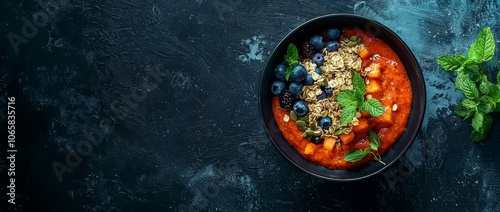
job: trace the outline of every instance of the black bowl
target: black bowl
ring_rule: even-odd
[[[337,181],[351,181],[363,179],[377,174],[388,168],[398,160],[407,150],[413,142],[420,128],[425,110],[426,95],[425,86],[421,70],[415,57],[406,44],[392,31],[383,25],[375,21],[360,16],[347,14],[333,14],[315,18],[299,26],[287,35],[277,46],[269,57],[262,74],[259,89],[259,100],[260,112],[263,123],[269,136],[279,151],[291,162],[304,171],[320,178]],[[332,27],[356,27],[374,35],[388,44],[398,55],[404,65],[411,83],[413,94],[413,98],[411,112],[406,130],[396,142],[390,150],[381,157],[387,165],[374,162],[349,170],[332,170],[316,164],[305,159],[289,144],[281,133],[274,119],[271,106],[273,95],[271,92],[271,84],[275,80],[274,71],[275,66],[283,62],[287,48],[290,43],[298,44],[302,41],[316,33]]]

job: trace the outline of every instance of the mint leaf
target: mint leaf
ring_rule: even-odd
[[[491,82],[491,86],[488,94],[487,95],[493,99],[496,103],[500,103],[500,88],[492,83]]]
[[[343,125],[347,125],[348,123],[352,121],[355,116],[356,112],[356,106],[348,105],[342,111],[340,117],[340,124]]]
[[[299,64],[298,60],[290,60],[289,63],[289,68],[290,66],[293,70],[293,67],[297,66]]]
[[[479,63],[488,61],[493,57],[495,49],[495,41],[492,33],[489,27],[484,27],[481,31],[478,36],[476,41],[470,46],[468,53],[468,59],[474,62]]]
[[[490,128],[492,124],[492,119],[490,115],[489,114],[481,113],[476,113],[472,120],[472,126],[474,130],[482,134],[484,134],[489,131]]]
[[[459,116],[463,118],[464,120],[468,118],[473,116],[475,114],[476,110],[477,109],[469,108],[468,108],[463,105],[459,104],[455,109],[455,113]]]
[[[354,98],[356,101],[356,107],[359,107],[357,108],[361,107],[362,103],[363,104],[365,98],[363,94],[355,92],[354,97]]]
[[[370,147],[368,147],[364,149],[366,150],[352,150],[347,153],[344,157],[344,160],[348,162],[356,162],[362,160],[370,151]]]
[[[474,130],[478,132],[482,132],[483,128],[482,130],[484,119],[484,114],[482,113],[476,113],[473,118],[472,121],[472,126]]]
[[[458,71],[463,65],[466,59],[464,56],[460,55],[457,54],[457,56],[453,56],[443,55],[439,56],[437,59],[438,64],[446,71],[451,72]]]
[[[481,72],[481,69],[479,65],[477,64],[467,64],[466,67],[469,71],[474,72]]]
[[[290,43],[287,49],[287,52],[285,56],[285,60],[287,61],[288,65],[288,66],[285,73],[285,77],[286,81],[288,81],[291,75],[292,69],[299,64],[298,59],[298,50],[296,46],[292,43]]]
[[[459,103],[455,109],[455,113],[465,119],[466,119],[473,116],[477,110],[477,103],[469,99],[464,99]]]
[[[370,113],[370,115],[374,116],[378,116],[382,115],[385,111],[385,110],[382,104],[377,100],[373,98],[372,98],[367,101],[362,103],[361,107],[359,108],[363,111],[366,111]]]
[[[285,80],[288,81],[291,75],[292,69],[292,67],[290,66],[288,66],[285,73]]]
[[[493,111],[495,109],[496,105],[495,101],[490,97],[488,96],[482,96],[479,100],[478,111],[484,113],[489,113]]]
[[[455,59],[461,63],[462,63],[462,64],[466,62],[467,58],[466,56],[459,54],[461,53],[456,53],[455,55]]]
[[[489,114],[485,114],[477,113],[480,114],[475,122],[474,118],[473,121],[473,128],[474,128],[471,134],[471,140],[475,142],[477,142],[483,140],[486,136],[491,127],[492,123],[492,119],[490,115]],[[474,125],[477,125],[475,128]]]
[[[293,60],[298,60],[298,50],[296,46],[293,43],[289,44],[289,45],[287,49],[287,54],[286,54],[288,59]]]
[[[366,88],[364,80],[361,77],[359,73],[355,73],[353,77],[354,96],[354,97],[356,101],[356,106],[359,107],[361,106],[364,100],[364,96],[366,92]]]
[[[380,139],[375,131],[371,130],[369,131],[369,135],[370,145],[371,149],[378,151],[378,150],[380,146]]]
[[[477,106],[476,102],[473,101],[469,99],[465,99],[463,100],[459,103],[459,104],[469,109],[475,109]]]
[[[457,77],[457,88],[461,90],[467,98],[472,99],[477,98],[479,94],[479,92],[477,88],[475,83],[469,78],[468,77],[461,79],[460,84],[458,84],[458,75]]]
[[[498,85],[500,85],[500,67],[496,76],[497,84]]]
[[[470,137],[472,141],[477,142],[481,141],[482,140],[486,137],[486,133],[481,133],[474,130],[473,129]]]
[[[486,133],[481,133],[474,130],[473,129],[470,137],[472,141],[477,142],[481,141],[482,140],[486,137]]]
[[[468,73],[464,71],[461,71],[457,73],[457,76],[455,82],[455,87],[458,89],[462,89],[460,88],[464,87],[464,82],[468,79],[469,79]]]
[[[479,82],[481,79],[483,75],[483,72],[479,66],[480,65],[474,64],[470,64],[472,65],[467,65],[467,68],[470,72],[472,76],[471,75],[471,80],[474,82]]]
[[[487,95],[490,91],[492,83],[487,80],[486,76],[485,74],[482,80],[482,83],[481,81],[479,88],[480,86],[479,92],[480,90],[481,94]]]
[[[343,107],[351,106],[355,106],[357,105],[357,101],[354,96],[354,91],[350,90],[344,90],[338,94],[336,98],[338,103]]]
[[[364,80],[361,77],[359,73],[355,73],[353,77],[353,85],[355,93],[359,94],[363,97],[366,92],[366,88]]]
[[[491,115],[487,114],[485,114],[483,120],[483,133],[485,133],[486,134],[490,129],[493,123],[493,119],[492,119]]]

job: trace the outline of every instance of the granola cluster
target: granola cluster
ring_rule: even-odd
[[[367,70],[362,70],[362,60],[357,54],[365,48],[363,44],[350,47],[344,42],[341,42],[341,46],[337,51],[329,52],[324,48],[322,52],[325,60],[323,66],[319,67],[309,59],[303,60],[301,64],[307,69],[308,74],[311,74],[314,81],[314,85],[307,85],[303,87],[300,98],[308,103],[310,111],[308,119],[309,123],[316,123],[319,118],[329,116],[332,121],[332,125],[327,129],[322,130],[322,137],[336,137],[342,133],[350,132],[353,126],[357,126],[358,118],[362,115],[358,112],[352,122],[345,126],[340,126],[340,115],[342,111],[342,107],[336,102],[336,96],[342,91],[348,89],[353,89],[352,80],[354,72],[360,73],[364,77]],[[318,100],[317,96],[321,95],[324,87],[333,88],[333,95],[327,97],[323,99]],[[315,68],[320,68],[321,74],[316,73]]]

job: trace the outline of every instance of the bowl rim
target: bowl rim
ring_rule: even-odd
[[[407,151],[413,143],[421,129],[426,107],[426,91],[425,82],[421,68],[414,54],[405,42],[393,31],[386,26],[379,22],[369,18],[355,14],[341,13],[337,13],[333,14],[327,14],[316,17],[304,22],[296,27],[284,36],[275,46],[269,55],[264,66],[261,73],[258,91],[258,105],[260,118],[268,137],[279,152],[290,162],[300,169],[316,177],[327,180],[341,182],[358,181],[372,177],[382,172],[390,167],[400,159]],[[378,27],[382,28],[388,33],[396,39],[403,48],[407,50],[409,56],[409,60],[414,62],[417,68],[415,71],[417,74],[418,78],[414,79],[410,79],[410,82],[414,81],[417,84],[422,85],[422,89],[420,94],[423,100],[421,103],[412,102],[412,106],[417,103],[417,109],[422,112],[416,115],[416,119],[417,121],[415,131],[410,135],[408,143],[404,147],[396,156],[394,159],[379,169],[373,172],[363,176],[350,178],[335,178],[318,174],[304,168],[290,158],[278,145],[271,135],[264,118],[262,103],[262,94],[261,96],[265,75],[265,71],[271,64],[271,56],[275,54],[280,46],[290,37],[304,27],[314,22],[327,18],[336,18],[349,18],[360,19],[369,23],[373,23]],[[397,141],[408,131],[406,129]],[[334,171],[350,171],[348,170],[340,170],[328,169]],[[320,166],[320,165],[305,159],[310,163]],[[361,166],[371,165],[371,162]],[[392,146],[388,151],[388,152],[392,150]],[[412,115],[410,112],[409,120]],[[399,56],[401,54],[395,53]],[[407,126],[411,123],[407,123]]]

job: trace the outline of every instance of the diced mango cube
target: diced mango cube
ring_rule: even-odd
[[[309,145],[308,143],[305,149],[304,148],[304,153],[307,154],[312,154],[314,150],[315,146],[313,143],[309,143]]]
[[[360,59],[367,60],[370,56],[371,55],[369,51],[365,48],[366,49],[362,49],[364,50],[360,51],[358,55],[362,58]]]
[[[362,133],[368,131],[368,127],[369,127],[368,121],[364,118],[360,118],[359,120],[358,118],[358,125],[353,127],[353,131],[356,133]]]
[[[367,85],[366,86],[366,93],[372,94],[377,93],[381,90],[380,83],[378,81],[374,80],[369,80],[369,84]]]
[[[369,67],[370,67],[370,71],[368,71],[366,76],[370,79],[379,79],[381,75],[380,64],[376,63],[371,63]]]
[[[324,148],[330,151],[332,150],[335,144],[337,139],[332,137],[328,137],[326,138],[325,139],[323,145]]]
[[[347,134],[343,134],[339,135],[339,136],[341,140],[344,144],[347,144],[354,140],[355,136],[354,132],[352,131]]]
[[[377,121],[384,124],[391,125],[393,124],[393,112],[391,108],[392,107],[385,107],[385,111],[383,115],[379,117],[377,117]]]

